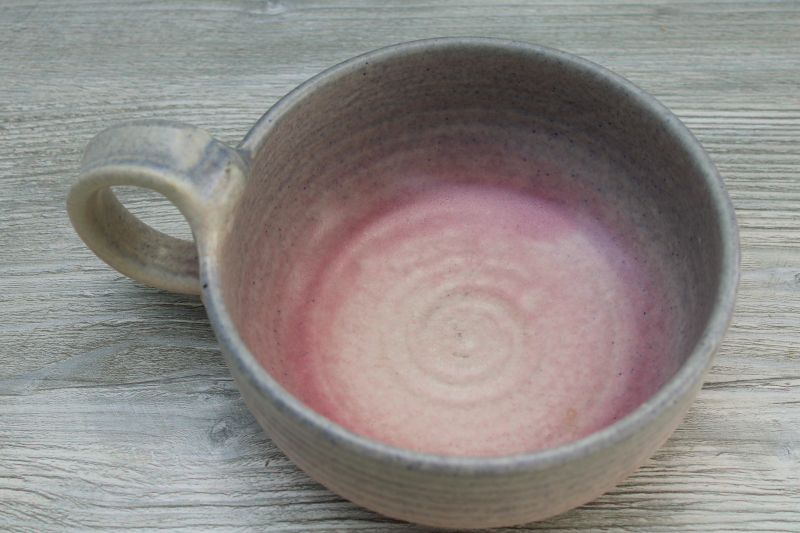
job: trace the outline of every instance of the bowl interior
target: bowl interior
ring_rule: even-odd
[[[629,414],[661,388],[690,356],[714,309],[723,261],[722,239],[712,191],[683,137],[675,135],[671,115],[623,81],[587,63],[553,52],[485,46],[444,46],[433,52],[425,47],[375,53],[332,69],[289,95],[262,119],[249,182],[222,254],[221,281],[230,315],[248,349],[278,383],[312,409],[358,434],[407,449],[452,455],[493,456],[525,452],[557,445],[585,436]]]

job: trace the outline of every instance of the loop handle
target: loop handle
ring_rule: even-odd
[[[198,252],[216,245],[219,234],[226,228],[243,189],[247,175],[249,156],[216,140],[207,131],[188,125],[160,120],[141,120],[115,126],[99,133],[89,144],[84,155],[81,173],[71,187],[67,199],[67,211],[75,230],[93,252],[119,272],[151,286],[181,293],[200,294]],[[153,189],[168,198],[186,218],[194,236],[195,243],[175,238],[160,232],[140,221],[121,204],[109,187],[127,185]]]

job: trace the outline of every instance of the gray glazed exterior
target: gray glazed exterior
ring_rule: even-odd
[[[99,136],[87,150],[83,174],[71,191],[68,206],[73,224],[92,250],[121,272],[156,286],[184,292],[200,292],[230,370],[247,406],[270,437],[303,470],[339,495],[387,516],[434,526],[471,528],[514,525],[546,518],[586,503],[616,485],[647,460],[679,424],[700,389],[732,316],[739,275],[739,240],[734,213],[720,176],[699,144],[674,115],[637,87],[592,63],[561,52],[529,44],[478,38],[428,40],[395,46],[353,59],[314,77],[277,103],[253,128],[235,151],[222,146],[199,129],[156,121],[144,121]],[[300,108],[310,109],[322,91],[362,74],[365,64],[388,65],[434,57],[446,62],[455,56],[462,58],[510,57],[521,65],[546,63],[564,73],[563,79],[587,81],[606,91],[604,101],[627,111],[621,122],[636,123],[633,134],[641,137],[646,125],[656,125],[652,145],[670,146],[671,153],[657,154],[658,164],[676,160],[688,170],[707,207],[693,219],[679,220],[698,239],[687,245],[707,270],[712,283],[695,297],[700,320],[690,355],[669,382],[640,408],[616,423],[579,440],[550,449],[504,457],[447,457],[400,449],[361,437],[322,417],[290,395],[257,362],[239,334],[221,278],[224,268],[222,250],[235,231],[238,212],[260,157],[260,151],[284,118],[296,116]],[[165,240],[123,213],[107,186],[120,184],[146,186],[164,193],[189,219],[199,251],[199,283],[192,250],[180,243]],[[168,257],[159,273],[152,274],[153,258]]]

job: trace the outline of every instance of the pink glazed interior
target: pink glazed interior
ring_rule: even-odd
[[[676,372],[693,343],[686,275],[674,236],[679,215],[662,213],[667,201],[637,179],[643,170],[621,154],[618,139],[587,128],[585,113],[554,114],[560,95],[538,101],[531,83],[514,85],[474,63],[468,77],[460,64],[418,63],[354,71],[350,77],[317,90],[314,102],[303,96],[291,111],[273,113],[270,135],[255,157],[250,182],[223,254],[223,283],[228,308],[247,347],[276,381],[307,406],[353,432],[403,448],[447,455],[486,456],[520,453],[565,443],[607,426],[640,406]]]

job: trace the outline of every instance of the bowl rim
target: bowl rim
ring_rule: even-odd
[[[228,365],[234,365],[262,396],[268,398],[276,408],[290,413],[294,421],[305,425],[328,443],[373,460],[403,465],[405,469],[461,475],[510,473],[548,468],[593,454],[612,444],[627,439],[652,422],[666,410],[699,387],[710,367],[733,316],[740,275],[740,244],[735,213],[723,181],[711,159],[688,128],[660,102],[630,81],[595,63],[563,51],[526,42],[480,37],[448,37],[407,42],[386,47],[349,59],[314,76],[283,97],[256,122],[236,149],[248,156],[258,150],[279,118],[321,86],[362,68],[365,61],[381,61],[395,56],[465,48],[527,54],[540,60],[556,61],[565,68],[593,76],[608,85],[610,90],[624,93],[633,105],[656,118],[676,144],[682,145],[688,157],[703,178],[715,210],[714,216],[721,239],[722,256],[717,295],[706,326],[691,353],[672,377],[650,398],[626,416],[584,437],[553,447],[502,456],[450,456],[406,449],[371,439],[351,431],[322,416],[289,393],[259,364],[238,334],[227,308],[219,279],[219,246],[201,252],[200,260],[204,302],[211,322],[220,343],[229,356]]]

